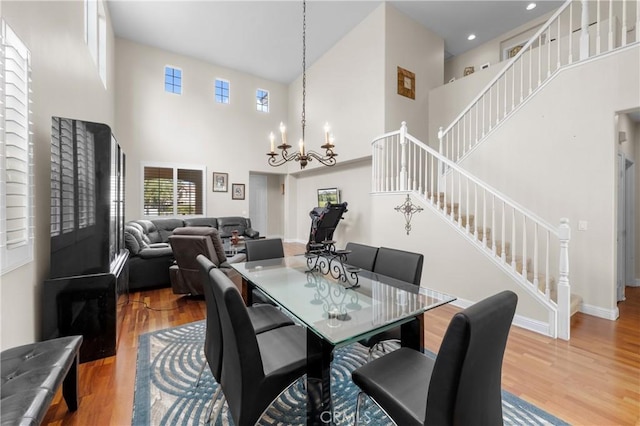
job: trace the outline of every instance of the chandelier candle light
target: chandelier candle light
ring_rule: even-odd
[[[270,151],[266,154],[269,156],[268,163],[272,166],[277,167],[294,160],[299,162],[302,170],[308,163],[314,159],[326,166],[332,166],[336,164],[336,159],[337,153],[334,152],[335,144],[334,138],[327,122],[324,127],[325,139],[321,148],[325,150],[325,154],[322,155],[312,150],[306,151],[305,146],[306,108],[306,1],[303,0],[303,47],[302,64],[303,68],[302,79],[302,116],[301,121],[302,133],[302,137],[299,142],[299,151],[294,153],[289,154],[288,149],[293,147],[287,143],[286,126],[281,122],[279,128],[281,135],[282,144],[276,147],[281,151],[280,154],[276,153],[275,148],[275,136],[272,131],[269,136],[270,142]]]

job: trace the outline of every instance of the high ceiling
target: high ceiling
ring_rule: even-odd
[[[108,0],[108,5],[116,36],[203,60],[211,63],[256,75],[270,80],[288,83],[300,75],[302,68],[302,1],[260,1]],[[456,56],[560,6],[562,1],[537,0],[537,8],[530,11],[525,9],[530,0],[504,1],[388,1],[396,8],[439,35],[445,40],[446,56]],[[383,2],[378,0],[341,1],[307,0],[307,66],[309,66]],[[471,32],[477,35],[472,42],[466,39]]]

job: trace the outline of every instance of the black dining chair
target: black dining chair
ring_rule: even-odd
[[[307,351],[313,349],[307,347],[306,330],[299,326],[285,326],[257,334],[251,325],[247,309],[239,292],[232,282],[220,270],[212,269],[209,273],[214,285],[214,292],[220,317],[223,343],[222,348],[222,378],[221,385],[235,426],[253,426],[277,396],[285,390],[297,379],[306,373],[307,365]],[[319,348],[315,356],[320,356]]]
[[[346,256],[346,264],[368,271],[373,271],[378,251],[378,248],[363,244],[352,242],[348,242],[345,248],[345,250],[349,252]]]
[[[384,355],[354,370],[352,376],[354,383],[361,389],[356,406],[356,425],[359,417],[363,398],[365,394],[375,401],[397,425],[503,425],[501,389],[501,374],[504,353],[509,332],[517,304],[517,295],[511,291],[504,291],[483,300],[456,314],[450,322],[437,355],[431,356],[409,348],[402,348]]]
[[[201,272],[207,313],[206,318],[206,328],[204,350],[206,360],[201,369],[196,383],[198,387],[203,369],[207,363],[215,380],[220,383],[221,379],[222,357],[222,335],[220,319],[213,289],[213,283],[210,277],[210,271],[216,268],[214,263],[204,255],[198,255],[196,259],[200,267]],[[281,327],[294,325],[293,321],[278,309],[270,305],[257,305],[247,309],[251,325],[255,333],[260,333]],[[211,411],[220,391],[220,387],[218,387],[212,398],[212,402],[207,413],[207,419],[211,420]]]
[[[248,240],[245,242],[246,254],[246,259],[248,262],[272,259],[283,258],[284,256],[283,240],[279,238],[271,238],[269,239]],[[252,287],[252,293],[253,303],[264,304],[273,304],[262,291]]]
[[[282,238],[268,238],[270,239],[247,240],[245,243],[247,261],[255,261],[279,258],[284,258],[284,250]]]
[[[424,257],[422,254],[385,247],[380,247],[377,251],[373,272],[378,274],[383,275],[419,286],[421,279]],[[369,348],[369,360],[374,350],[380,345],[385,351],[384,341],[400,341],[401,337],[401,330],[399,326],[362,340],[358,342]],[[412,327],[419,328],[417,320],[412,323]]]

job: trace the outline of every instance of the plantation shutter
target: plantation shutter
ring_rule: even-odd
[[[204,215],[205,179],[205,169],[194,167],[190,168],[158,165],[143,165],[144,211],[143,216],[190,215]]]
[[[33,222],[33,151],[30,127],[30,54],[26,47],[6,23],[2,21],[2,26],[0,74],[3,78],[0,82],[2,104],[0,106],[2,142],[0,146],[0,247],[2,254],[1,271],[5,272],[32,260]]]
[[[203,214],[203,202],[202,198],[203,190],[202,186],[203,178],[203,174],[202,170],[177,169],[177,202],[178,214],[189,215],[198,215]]]
[[[174,215],[173,206],[174,191],[173,186],[173,168],[153,167],[144,167],[144,215],[151,216]]]

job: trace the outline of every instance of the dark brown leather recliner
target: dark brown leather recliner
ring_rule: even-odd
[[[169,238],[175,260],[175,264],[170,267],[170,277],[172,289],[175,294],[204,295],[202,278],[196,257],[201,254],[211,260],[217,268],[228,274],[232,274],[233,270],[229,264],[246,260],[244,254],[239,254],[231,258],[227,258],[217,229],[206,227],[184,227],[175,229],[173,234]]]

